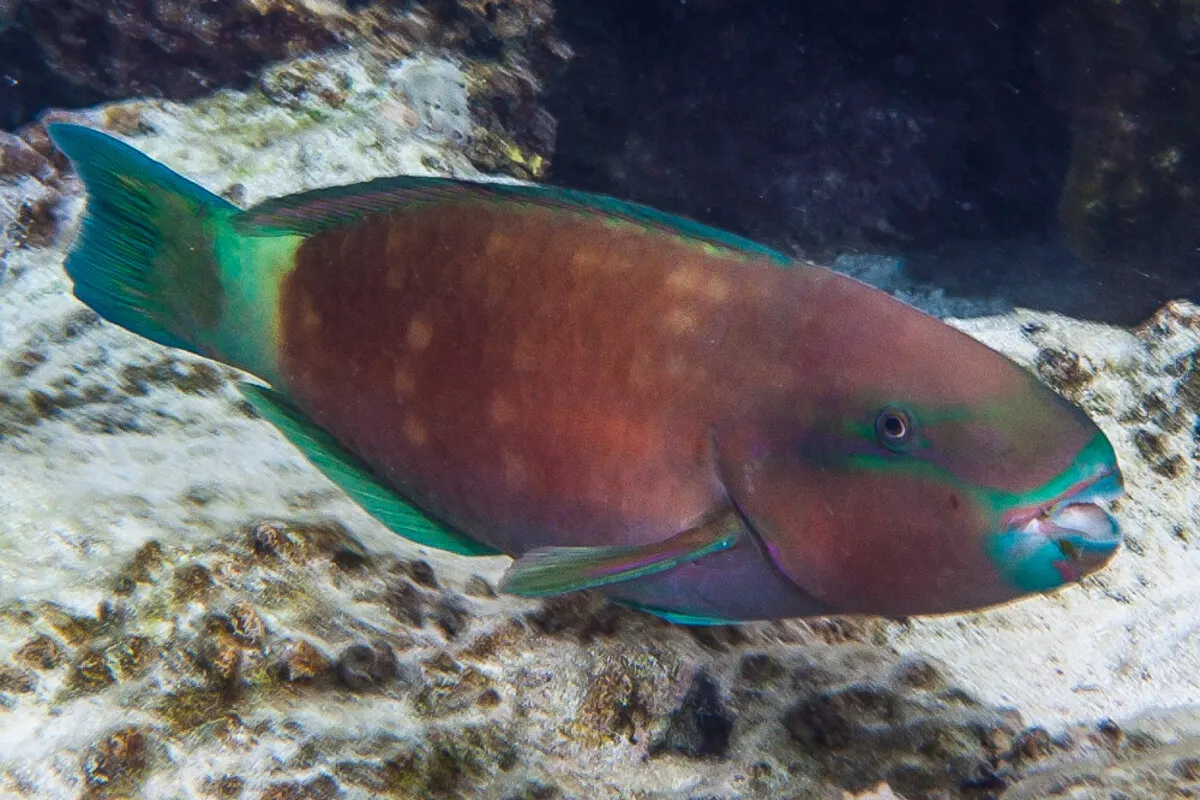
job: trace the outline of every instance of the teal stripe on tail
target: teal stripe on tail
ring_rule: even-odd
[[[74,283],[75,295],[105,318],[155,342],[213,356],[206,344],[221,319],[223,296],[213,238],[238,211],[236,207],[108,135],[81,126],[60,123],[47,126],[52,140],[73,162],[88,191],[87,210],[79,237],[66,263],[66,271]]]

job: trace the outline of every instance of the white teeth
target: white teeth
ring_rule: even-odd
[[[1097,543],[1109,543],[1120,539],[1119,529],[1115,519],[1099,504],[1088,502],[1067,502],[1043,513],[1028,521],[1020,530],[1023,532],[1055,538],[1066,536],[1078,536]]]
[[[1114,519],[1099,505],[1092,503],[1071,503],[1056,509],[1047,520],[1050,528],[1055,528],[1064,533],[1075,533],[1097,542],[1112,541],[1118,537],[1118,529]]]

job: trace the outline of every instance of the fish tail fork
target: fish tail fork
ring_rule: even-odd
[[[77,297],[110,321],[162,344],[216,357],[213,332],[221,320],[222,290],[215,237],[237,211],[236,207],[108,135],[81,126],[58,123],[47,128],[53,141],[73,162],[88,191],[88,203],[79,242],[65,264]]]

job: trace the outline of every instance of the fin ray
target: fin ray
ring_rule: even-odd
[[[674,624],[690,626],[716,626],[740,624],[743,620],[728,619],[719,616],[677,611],[629,600],[617,598],[609,598],[611,602],[638,611],[653,615]]]
[[[161,344],[204,354],[204,327],[212,323],[221,300],[213,242],[214,231],[238,210],[235,206],[111,136],[89,128],[67,123],[53,123],[46,127],[55,145],[69,157],[88,190],[87,206],[79,237],[65,263],[77,297],[106,319]]]
[[[730,548],[736,543],[742,532],[740,525],[732,524],[726,515],[718,519],[675,535],[661,542],[642,546],[578,547],[553,547],[537,548],[526,553],[511,566],[501,578],[499,590],[519,596],[535,597],[606,586],[655,574]]]

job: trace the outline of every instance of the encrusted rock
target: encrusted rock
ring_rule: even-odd
[[[202,564],[191,564],[176,568],[173,577],[173,583],[175,598],[180,601],[202,601],[207,598],[214,584],[210,570]]]
[[[144,777],[149,766],[151,745],[149,736],[138,728],[126,727],[112,732],[90,748],[83,760],[83,769],[87,786],[85,797],[113,797],[128,796],[135,791],[138,785]]]
[[[55,179],[56,171],[48,159],[19,137],[0,130],[0,180],[20,176],[29,176],[45,183]]]
[[[60,666],[64,660],[64,654],[62,648],[50,637],[43,634],[38,634],[20,647],[15,656],[15,660],[35,669],[42,670],[49,670]]]
[[[147,636],[133,635],[122,638],[104,651],[107,661],[118,679],[127,680],[141,675],[159,654],[156,644]]]
[[[851,791],[864,791],[882,778],[904,796],[928,797],[939,791],[954,793],[980,787],[1005,785],[996,772],[999,761],[1011,751],[1016,734],[1011,720],[960,692],[946,690],[935,669],[909,663],[892,672],[887,681],[862,681],[832,685],[815,691],[786,711],[784,727],[809,757],[816,758],[830,778]]]
[[[290,683],[308,684],[327,679],[331,673],[332,665],[328,657],[311,643],[305,640],[296,640],[285,644],[277,663],[281,680]]]
[[[702,673],[695,677],[680,707],[672,713],[666,733],[656,745],[654,749],[676,751],[694,758],[709,757],[721,758],[727,755],[734,724],[734,718],[721,699],[719,686],[709,677]]]
[[[440,653],[422,665],[424,676],[424,686],[418,690],[413,700],[414,707],[419,714],[429,717],[438,718],[468,709],[481,702],[486,706],[493,706],[494,684],[489,677],[473,666],[460,664],[447,653]]]
[[[328,775],[321,775],[305,782],[293,782],[273,784],[261,796],[261,800],[331,800],[343,796],[336,781]]]
[[[394,651],[388,643],[383,641],[377,641],[371,644],[360,643],[347,646],[337,658],[335,666],[338,681],[352,690],[363,691],[374,689],[396,678],[399,673],[399,665]]]
[[[90,649],[84,651],[72,666],[67,679],[66,685],[70,691],[80,694],[88,694],[98,692],[115,682],[115,678],[104,653]]]
[[[0,663],[0,693],[24,694],[34,691],[37,684],[35,676],[26,670],[13,666]]]
[[[242,648],[235,638],[219,630],[201,640],[197,654],[197,662],[213,686],[220,687],[233,688],[239,679],[242,661]]]
[[[259,648],[264,644],[267,634],[266,626],[252,604],[246,601],[242,601],[233,605],[229,613],[229,632],[237,642],[247,647]]]

